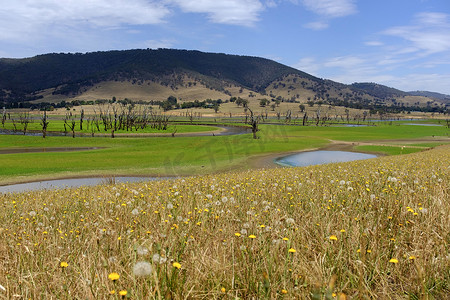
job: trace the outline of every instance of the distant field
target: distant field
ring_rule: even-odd
[[[38,191],[0,196],[0,285],[0,299],[55,299],[319,299],[447,299],[449,292],[449,236],[450,232],[449,171],[450,147],[446,146],[421,153],[377,158],[368,160],[300,168],[283,168],[228,173],[135,184],[105,185],[53,191]],[[21,138],[10,140],[9,146],[17,143],[37,146],[38,140]],[[135,157],[138,150],[118,139],[111,147],[135,149],[128,154]],[[30,164],[44,157],[23,155],[22,159]],[[90,152],[84,159],[96,165],[96,160]],[[114,150],[108,150],[102,158],[115,157]],[[56,162],[62,157],[48,156]],[[240,140],[246,148],[253,145]],[[196,142],[199,146],[206,141],[200,139]],[[161,147],[171,153],[167,144]],[[296,139],[289,136],[287,144]],[[88,139],[96,144],[101,140]],[[145,140],[137,140],[141,147]]]

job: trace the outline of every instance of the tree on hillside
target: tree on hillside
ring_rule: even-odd
[[[305,108],[305,105],[301,104],[299,106],[300,111],[303,112],[304,112]]]
[[[167,100],[171,105],[175,106],[177,103],[177,98],[171,95],[171,96],[168,97]]]
[[[264,107],[270,103],[270,101],[264,98],[265,99],[260,99],[260,106],[263,107]]]

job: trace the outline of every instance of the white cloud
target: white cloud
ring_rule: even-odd
[[[323,30],[329,27],[329,24],[325,22],[316,21],[318,22],[312,22],[304,25],[305,28],[307,28],[315,30]]]
[[[357,12],[356,6],[353,0],[302,0],[302,2],[307,9],[319,15],[331,18],[342,17],[353,14]]]
[[[134,25],[155,24],[163,22],[165,17],[170,13],[168,9],[162,5],[155,2],[140,0],[129,1],[127,0],[69,0],[65,1],[57,0],[30,0],[26,1],[5,1],[0,8],[0,39],[5,40],[24,40],[57,31],[64,31],[68,28],[82,30],[88,27],[95,28],[115,28],[124,25]]]
[[[395,87],[404,91],[412,91],[421,90],[438,92],[443,93],[450,95],[450,88],[447,83],[450,82],[450,74],[441,74],[433,73],[429,74],[423,73],[416,73],[403,76],[397,76],[388,80],[384,82],[380,81],[380,83],[386,84]]]
[[[308,73],[312,75],[316,75],[320,68],[320,66],[319,64],[314,57],[305,57],[301,59],[300,59],[298,63],[295,64],[291,67],[293,67],[304,72]]]
[[[365,63],[366,61],[363,59],[359,57],[355,56],[340,56],[342,57],[337,57],[329,59],[328,61],[324,63],[324,66],[330,68],[338,68],[353,69],[359,67]]]
[[[73,23],[85,23],[97,26],[116,26],[122,24],[154,24],[162,22],[164,18],[170,11],[162,5],[155,2],[140,0],[129,1],[125,0],[70,0],[66,1],[56,0],[29,0],[27,1],[9,1],[0,8],[1,15],[10,19],[16,19],[17,22],[24,21],[29,21],[33,23],[43,24],[47,23],[53,25]]]
[[[448,51],[450,51],[450,28],[449,15],[442,13],[421,13],[416,15],[415,19],[412,25],[408,26],[401,26],[389,28],[381,33],[385,35],[397,37],[409,43],[419,51],[422,51],[424,55]]]
[[[197,13],[203,13],[207,14],[209,20],[214,23],[250,26],[259,20],[259,15],[264,9],[264,7],[259,0],[171,0],[171,2],[179,6],[184,12]],[[275,4],[275,1],[270,3]]]
[[[411,62],[405,57],[403,61],[399,60],[397,61],[388,56],[383,59],[381,54],[375,55],[372,53],[364,56],[345,56],[330,58],[325,60],[314,57],[307,57],[303,58],[297,63],[293,67],[319,77],[329,79],[346,84],[350,84],[356,82],[374,82],[405,91],[424,90],[450,94],[450,87],[447,83],[450,82],[450,74],[433,72],[433,70],[425,71],[423,65],[417,66],[416,73],[400,72],[405,69],[405,63],[411,66]],[[434,62],[437,64],[444,62],[439,60]],[[435,67],[432,64],[430,68]],[[409,67],[414,68],[414,66]]]
[[[278,3],[274,0],[266,0],[266,6],[270,8],[273,8],[278,6]]]
[[[366,44],[364,45],[371,46],[381,46],[385,44],[379,41],[368,41],[364,43]]]

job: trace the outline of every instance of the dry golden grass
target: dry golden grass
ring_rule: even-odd
[[[448,299],[450,274],[449,245],[450,224],[449,183],[450,147],[441,147],[433,150],[409,155],[302,168],[284,168],[223,174],[156,182],[110,185],[53,191],[39,191],[0,196],[0,286],[0,299],[119,299],[125,293],[133,299],[174,298],[216,299],[285,298],[341,299],[349,298],[405,299]]]

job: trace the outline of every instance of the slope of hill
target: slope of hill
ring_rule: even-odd
[[[0,59],[0,106],[19,107],[27,102],[38,102],[57,103],[63,101],[109,99],[113,98],[148,101],[152,100],[161,101],[172,95],[183,101],[205,100],[209,98],[226,100],[231,97],[240,97],[257,103],[263,98],[274,101],[287,102],[329,104],[356,108],[377,109],[381,107],[389,107],[401,109],[405,107],[424,107],[430,110],[443,111],[448,103],[448,98],[437,96],[431,93],[408,93],[374,83],[356,83],[348,85],[319,78],[268,59],[263,58],[184,50],[162,49],[133,50],[67,54],[48,54],[22,59]]]
[[[427,97],[433,99],[443,100],[446,103],[450,103],[450,95],[447,95],[439,93],[426,91],[411,91],[413,92],[408,92],[409,95],[414,96],[420,96]]]
[[[256,91],[263,90],[270,82],[287,74],[298,74],[308,78],[316,79],[310,75],[267,59],[254,57],[207,53],[196,51],[162,49],[158,50],[135,50],[100,52],[81,54],[47,54],[25,59],[0,59],[0,88],[15,95],[21,94],[30,94],[50,88],[56,88],[54,94],[77,95],[83,87],[88,87],[103,81],[114,80],[119,81],[132,79],[139,80],[153,80],[168,86],[173,86],[179,84],[181,80],[180,75],[188,74],[200,81],[204,81],[206,86],[219,90],[224,89],[225,83],[233,83]]]

